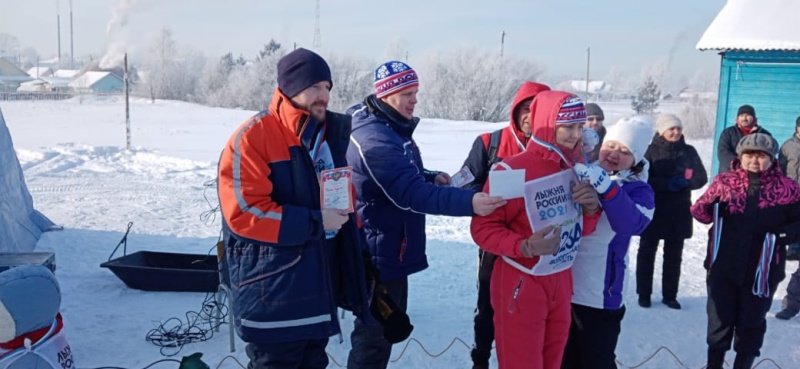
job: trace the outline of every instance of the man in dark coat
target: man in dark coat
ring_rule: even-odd
[[[356,189],[357,211],[362,222],[370,255],[386,292],[402,311],[406,312],[408,295],[408,276],[426,269],[428,265],[426,254],[425,214],[460,216],[487,215],[506,203],[503,199],[482,192],[450,186],[450,176],[443,172],[425,170],[418,146],[412,137],[420,119],[413,116],[419,85],[417,74],[412,68],[400,61],[390,61],[379,66],[375,71],[374,94],[367,96],[363,102],[348,109],[348,114],[352,115],[352,131],[346,160],[353,169],[353,183]],[[347,369],[383,369],[388,365],[392,344],[381,325],[369,324],[357,318],[351,337],[352,348],[348,357]]]
[[[730,166],[732,161],[737,157],[736,151],[736,147],[742,137],[754,133],[763,133],[771,135],[767,130],[758,125],[755,110],[751,105],[741,105],[737,111],[736,124],[723,130],[719,138],[717,151],[719,163],[718,173],[723,173],[731,170]]]
[[[786,176],[800,183],[800,116],[796,121],[796,127],[795,134],[781,146],[779,154],[779,162],[782,170]],[[787,288],[787,294],[783,300],[783,309],[775,315],[777,319],[785,320],[789,320],[800,312],[800,266],[792,275]],[[790,245],[787,254],[787,260],[798,260],[798,249],[800,249],[800,244],[796,243]]]
[[[676,299],[678,290],[684,240],[692,237],[693,221],[689,210],[691,205],[691,191],[703,187],[708,180],[706,171],[695,148],[687,144],[682,133],[682,123],[677,116],[669,114],[658,116],[655,127],[657,132],[644,156],[650,163],[648,182],[655,192],[655,214],[647,229],[641,235],[637,258],[636,276],[639,305],[646,308],[651,306],[654,263],[659,241],[664,240],[664,251],[662,279],[662,302],[672,309],[682,308]]]

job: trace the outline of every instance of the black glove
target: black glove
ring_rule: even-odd
[[[675,176],[670,179],[668,183],[668,190],[672,192],[675,192],[680,191],[688,187],[689,186],[689,182],[684,178],[679,176]]]
[[[409,337],[414,328],[407,314],[398,307],[388,294],[387,290],[383,285],[377,284],[374,290],[370,305],[370,309],[373,315],[384,328],[383,336],[389,342],[393,344],[401,342]]]

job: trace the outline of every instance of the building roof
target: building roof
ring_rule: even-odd
[[[79,70],[61,69],[57,70],[53,73],[54,78],[55,77],[60,78],[72,78],[76,76],[79,72]]]
[[[601,92],[606,92],[610,90],[610,86],[604,81],[590,81],[588,85],[588,92],[591,94],[597,94]],[[570,88],[576,91],[583,92],[587,90],[586,80],[574,80],[570,81]]]
[[[31,67],[27,72],[28,75],[34,78],[37,78],[47,76],[52,74],[52,70],[48,67]]]
[[[110,72],[94,71],[88,71],[72,81],[69,85],[74,88],[91,88],[95,84],[105,78],[111,76],[114,78],[120,79],[114,75]]]
[[[800,23],[797,16],[800,12],[800,1],[794,0],[772,0],[768,1],[750,0],[728,0],[725,5],[707,29],[695,47],[700,50],[753,50],[760,51],[773,50],[796,51],[800,50]]]

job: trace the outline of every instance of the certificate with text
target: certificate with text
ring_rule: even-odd
[[[352,175],[352,167],[342,167],[326,170],[324,170],[320,173],[322,209],[332,209],[345,210],[352,213],[354,209],[351,187]]]

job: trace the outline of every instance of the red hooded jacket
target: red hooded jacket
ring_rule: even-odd
[[[563,103],[575,95],[558,91],[546,91],[538,94],[531,104],[532,137],[523,153],[502,160],[512,169],[525,169],[525,182],[554,174],[571,167],[574,162],[583,162],[580,142],[571,152],[560,148],[569,162],[565,162],[556,152],[535,141],[539,140],[555,147],[555,123],[556,117]],[[533,234],[525,210],[524,198],[509,199],[507,204],[489,215],[472,217],[471,228],[473,239],[481,248],[495,254],[508,256],[529,269],[538,262],[539,257],[525,258],[521,253],[520,244]],[[599,211],[591,215],[583,214],[583,236],[591,234],[596,228],[600,215]],[[492,183],[487,182],[483,190],[488,193]],[[492,170],[505,170],[501,165]]]
[[[521,85],[512,102],[509,125],[501,129],[501,139],[497,149],[495,162],[499,161],[504,158],[510,157],[523,151],[524,146],[528,139],[525,135],[519,128],[519,122],[516,121],[516,115],[523,101],[534,98],[539,93],[545,91],[550,91],[550,87],[546,85],[534,82],[526,81]],[[476,138],[466,160],[463,166],[468,169],[475,179],[464,187],[479,191],[483,188],[488,177],[488,173],[490,169],[489,158],[489,149],[492,132],[488,132],[480,135]]]

